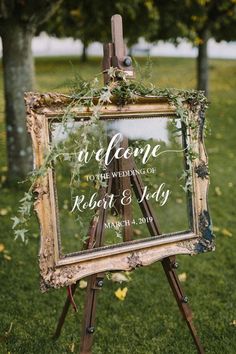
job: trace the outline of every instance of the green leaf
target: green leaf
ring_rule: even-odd
[[[27,201],[31,201],[33,197],[31,193],[27,192],[26,193],[25,191],[24,196],[20,201],[21,203]]]
[[[108,102],[111,103],[111,100],[112,94],[109,88],[108,88],[102,92],[99,99],[99,102],[104,103]]]
[[[13,220],[12,230],[13,228],[14,230],[16,226],[21,223],[21,219],[15,216],[10,219]]]
[[[18,229],[20,230],[16,230],[14,231],[15,239],[15,240],[19,237],[21,238],[22,242],[26,242],[26,233],[29,231],[26,229]]]

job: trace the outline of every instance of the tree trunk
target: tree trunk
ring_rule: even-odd
[[[88,45],[87,43],[83,43],[83,46],[81,58],[81,62],[85,63],[86,62],[87,62],[88,57],[87,55],[87,51]]]
[[[3,70],[4,78],[5,100],[6,129],[7,133],[7,148],[8,170],[8,182],[12,182],[26,177],[27,173],[32,169],[32,153],[30,140],[26,127],[26,118],[24,100],[24,91],[32,91],[34,84],[34,63],[31,48],[31,44],[34,31],[25,28],[17,23],[12,21],[12,23],[7,22],[1,28],[1,33],[3,49]]]
[[[208,50],[207,52],[209,35],[207,30],[205,30],[198,36],[201,38],[202,42],[198,47],[197,68],[197,89],[205,91],[205,95],[208,96],[209,90],[209,77],[208,60]]]

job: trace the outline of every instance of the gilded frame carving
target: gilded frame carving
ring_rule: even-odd
[[[57,214],[54,190],[53,171],[49,168],[46,175],[39,178],[34,188],[37,195],[34,206],[40,223],[41,235],[39,257],[41,280],[41,288],[43,292],[51,287],[56,288],[73,284],[82,278],[95,273],[117,270],[130,270],[141,266],[145,266],[169,256],[180,254],[195,254],[215,249],[207,201],[207,194],[209,183],[208,160],[203,139],[204,111],[199,102],[185,102],[188,113],[198,126],[197,134],[193,134],[189,128],[192,150],[199,156],[193,161],[192,174],[193,191],[191,200],[192,220],[192,230],[185,233],[177,233],[170,236],[160,236],[138,241],[133,241],[114,246],[108,246],[76,253],[63,257],[60,252],[60,243],[57,233]],[[26,93],[25,98],[27,110],[27,127],[32,139],[35,168],[39,168],[43,162],[45,149],[49,147],[49,120],[55,117],[62,116],[65,109],[70,102],[71,98],[61,94],[46,94]],[[168,103],[167,99],[158,97],[140,98],[134,103],[118,106],[112,103],[102,108],[102,117],[129,117],[154,116],[163,115],[168,117],[175,115],[175,108]],[[84,108],[83,112],[78,112],[79,116],[91,116],[90,108]]]

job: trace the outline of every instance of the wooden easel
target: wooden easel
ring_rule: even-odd
[[[123,38],[122,19],[120,15],[114,15],[112,18],[112,43],[104,44],[104,57],[103,61],[104,79],[106,85],[109,81],[108,71],[110,67],[114,67],[124,71],[131,77],[133,76],[132,61],[126,54]],[[95,274],[88,277],[87,288],[85,298],[85,302],[80,345],[80,354],[90,354],[92,349],[93,334],[95,330],[95,325],[96,303],[98,291],[102,289],[104,274]],[[131,190],[133,188],[135,194],[138,199],[142,197],[142,191],[144,187],[140,176],[134,174],[129,177],[113,178],[111,172],[114,171],[125,171],[135,169],[135,164],[132,158],[126,159],[114,160],[107,168],[110,175],[107,187],[100,187],[100,199],[111,193],[118,195],[125,189]],[[188,304],[188,300],[184,293],[175,270],[178,266],[176,262],[175,256],[165,258],[161,261],[163,268],[180,310],[188,326],[196,346],[198,353],[204,354],[204,350],[201,344],[192,320],[192,312]],[[107,216],[107,209],[100,208],[91,222],[89,232],[89,237],[86,246],[87,249],[94,247],[98,247],[103,244],[104,226]],[[160,235],[160,229],[150,204],[146,199],[140,205],[141,210],[144,217],[151,217],[153,221],[147,224],[151,236]],[[69,293],[67,297],[53,338],[59,338],[61,330],[71,303],[71,299],[76,290],[77,284],[73,284],[69,289]],[[127,205],[121,205],[118,198],[116,204],[116,209],[124,220],[132,220],[132,213],[131,204]],[[123,236],[123,241],[128,241],[132,240],[132,223],[130,222],[128,226],[124,227]],[[125,148],[128,147],[128,139],[124,138],[121,146]]]

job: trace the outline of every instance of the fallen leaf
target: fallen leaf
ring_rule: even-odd
[[[180,281],[181,282],[185,282],[187,278],[187,274],[185,272],[180,274],[179,273],[178,277]]]
[[[100,186],[99,182],[97,180],[94,185],[94,188],[97,190],[99,190]]]
[[[79,284],[79,288],[84,289],[87,287],[87,281],[83,280],[80,280]]]
[[[6,331],[5,331],[4,335],[0,337],[0,341],[5,340],[6,340],[10,333],[11,333],[13,325],[13,321],[12,323],[11,321],[9,329]],[[8,350],[7,354],[11,354],[10,353]]]
[[[4,254],[4,259],[8,261],[10,261],[12,259],[11,256],[10,256],[6,254]]]
[[[183,199],[181,198],[176,198],[176,203],[178,204],[182,204],[183,203]]]
[[[81,188],[85,188],[89,186],[88,182],[81,182],[80,185]]]
[[[119,288],[115,291],[115,295],[119,300],[124,301],[125,298],[127,294],[128,288],[127,287],[123,288],[124,289]]]
[[[8,213],[8,209],[4,208],[0,209],[0,215],[3,216],[7,215]]]
[[[221,190],[219,186],[216,186],[215,188],[215,192],[217,196],[221,196],[222,194]]]
[[[83,178],[84,180],[88,181],[91,176],[92,175],[87,174],[89,175],[84,175]]]
[[[133,229],[133,234],[137,236],[140,236],[141,235],[141,231],[138,229]]]
[[[228,187],[231,188],[233,187],[233,183],[232,182],[228,182]]]
[[[219,232],[220,230],[220,228],[216,226],[213,226],[213,232]]]
[[[63,209],[68,210],[68,204],[64,203],[63,205]]]
[[[111,280],[114,282],[118,282],[120,283],[124,281],[124,282],[128,282],[130,281],[124,273],[116,272],[117,273],[113,273],[111,277]]]
[[[131,278],[131,274],[133,274],[133,272],[131,271],[126,271],[124,272],[129,279]]]
[[[75,347],[75,343],[72,343],[70,347],[71,354],[72,353],[74,353]]]
[[[114,215],[109,215],[107,219],[108,222],[113,223],[114,223],[118,221],[117,217],[113,216]]]
[[[5,249],[5,248],[4,244],[0,243],[0,253],[4,251]]]
[[[230,321],[230,325],[235,326],[236,326],[236,319],[234,319],[231,323]]]
[[[222,235],[228,237],[232,237],[233,235],[228,229],[224,228],[221,230]]]
[[[7,176],[3,175],[1,177],[1,181],[3,184],[6,180],[6,177]]]

